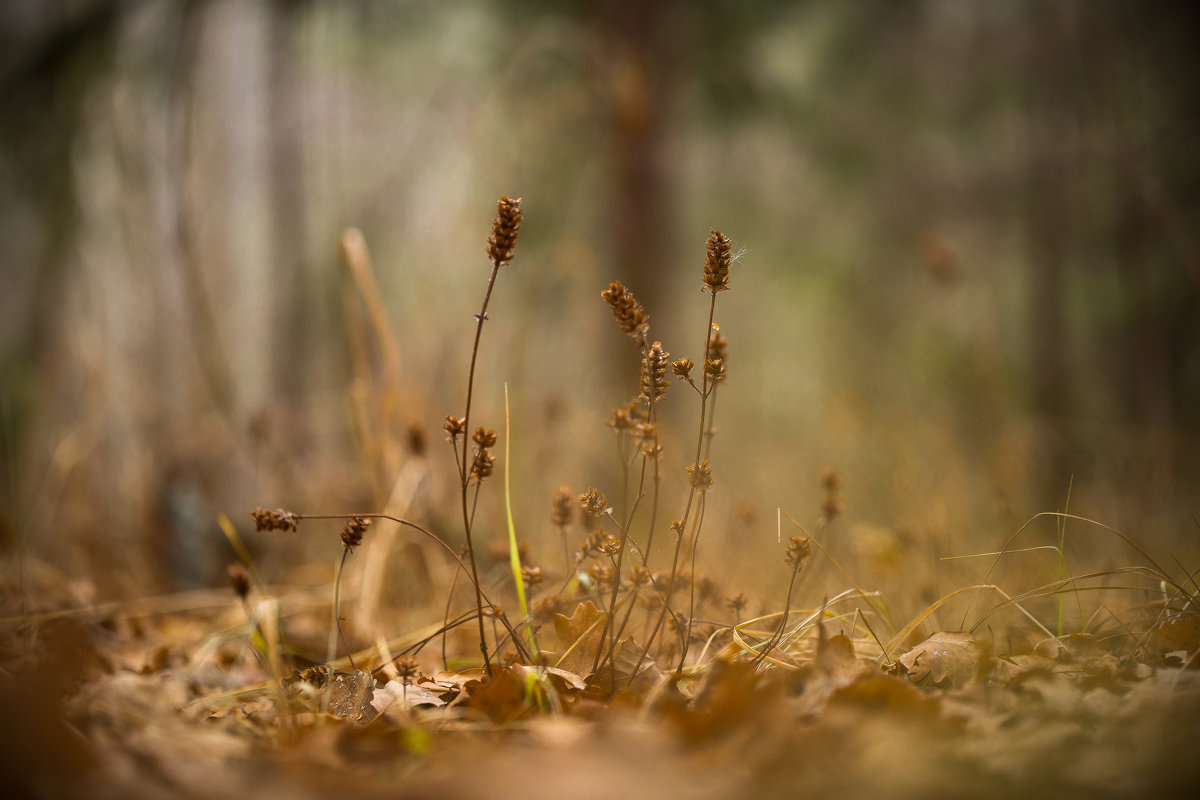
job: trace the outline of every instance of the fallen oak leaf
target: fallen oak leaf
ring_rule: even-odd
[[[901,656],[897,659],[908,671],[910,679],[919,684],[960,687],[977,677],[980,671],[981,653],[978,644],[970,633],[940,632],[934,634]]]
[[[554,666],[585,677],[591,673],[596,655],[602,644],[604,622],[607,617],[606,613],[600,610],[589,600],[577,605],[570,618],[558,613],[554,614],[554,626],[558,641],[560,656],[558,662]]]

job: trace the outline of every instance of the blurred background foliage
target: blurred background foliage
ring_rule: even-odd
[[[562,551],[547,518],[558,485],[620,494],[608,414],[637,391],[637,355],[598,296],[611,279],[633,286],[671,357],[701,358],[707,302],[699,290],[704,241],[715,226],[745,249],[716,313],[730,344],[729,380],[721,396],[701,568],[774,608],[784,580],[776,507],[808,525],[820,514],[822,466],[841,473],[846,510],[825,535],[865,585],[920,601],[981,577],[988,560],[938,561],[942,556],[992,550],[1036,512],[1069,509],[1119,528],[1165,557],[1195,552],[1200,476],[1200,107],[1193,77],[1198,15],[1193,2],[912,0],[449,2],[7,0],[0,4],[0,153],[3,548],[17,582],[33,564],[52,563],[85,597],[219,583],[230,554],[215,517],[226,512],[244,531],[254,505],[316,513],[379,509],[391,501],[456,541],[453,460],[439,425],[463,403],[472,325],[489,274],[483,248],[498,195],[524,196],[525,223],[515,262],[501,273],[485,331],[474,421],[503,429],[503,381],[511,390],[515,518],[537,561],[558,567]],[[338,239],[348,225],[362,230],[396,342],[391,353],[371,331],[360,294],[339,264]],[[697,403],[679,384],[666,397],[668,506],[682,494]],[[315,522],[290,541],[258,544],[270,578],[338,549]],[[1068,539],[1071,559],[1108,566],[1134,560],[1093,530]],[[500,484],[484,488],[482,534],[503,535]],[[1034,552],[1026,562],[1053,580],[1052,557]],[[1026,544],[1055,542],[1055,523],[1045,521]]]

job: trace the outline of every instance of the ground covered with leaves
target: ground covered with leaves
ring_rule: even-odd
[[[768,620],[714,632],[700,662],[681,672],[642,656],[635,643],[623,641],[605,675],[587,674],[604,613],[589,599],[562,610],[540,628],[544,668],[515,665],[448,671],[400,658],[368,673],[338,662],[272,677],[274,649],[263,645],[281,638],[270,619],[281,619],[297,639],[330,621],[316,591],[295,591],[244,608],[230,593],[213,591],[159,598],[149,602],[27,615],[4,629],[0,698],[7,722],[1,757],[7,797],[100,797],[606,797],[621,795],[668,797],[1074,797],[1191,796],[1200,775],[1200,618],[1186,610],[1163,613],[1139,636],[1025,636],[909,630],[892,656],[832,608],[793,612],[794,626],[768,658],[751,657],[739,643],[773,635]],[[374,670],[382,659],[359,653],[360,666]],[[378,646],[402,648],[411,637]]]

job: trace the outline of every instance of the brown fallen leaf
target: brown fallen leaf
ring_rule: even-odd
[[[1165,622],[1154,630],[1146,646],[1147,653],[1153,658],[1161,659],[1170,654],[1182,654],[1181,660],[1187,660],[1200,649],[1200,617],[1191,616]]]
[[[467,706],[487,714],[494,722],[501,723],[516,719],[528,710],[530,706],[526,701],[525,682],[523,676],[510,668],[502,668],[495,671],[492,680],[485,685],[472,689],[466,702]]]
[[[582,691],[587,688],[586,682],[578,675],[563,669],[554,667],[536,667],[524,665],[515,665],[511,668],[526,680],[531,676],[546,676],[554,682],[556,690],[563,691],[570,689]]]
[[[600,610],[590,600],[577,605],[570,619],[562,614],[554,614],[554,626],[558,641],[559,660],[554,666],[577,675],[586,677],[591,673],[596,654],[602,644],[602,638],[606,613]]]
[[[443,706],[447,703],[441,696],[425,686],[410,683],[407,687],[400,681],[392,680],[375,692],[370,702],[373,708],[378,712],[386,715],[406,711],[418,706],[431,706],[438,707]]]
[[[330,678],[328,690],[329,694],[326,709],[328,713],[336,717],[365,721],[373,719],[377,714],[371,703],[374,692],[375,682],[369,673],[360,670],[354,673],[336,673]]]
[[[899,657],[899,661],[908,671],[910,679],[919,684],[927,685],[961,687],[976,677],[979,672],[981,654],[974,637],[967,633],[951,632],[938,632]]]

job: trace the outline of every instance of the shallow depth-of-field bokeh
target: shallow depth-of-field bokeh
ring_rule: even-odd
[[[1014,595],[1063,577],[1143,564],[1140,554],[1100,526],[1048,517],[1033,521],[998,562],[992,554],[1038,512],[1068,511],[1120,531],[1160,563],[1189,575],[1200,552],[1200,118],[1192,64],[1199,19],[1190,2],[805,2],[300,2],[28,3],[0,2],[0,549],[5,617],[224,586],[234,554],[219,519],[232,519],[267,584],[327,587],[340,556],[335,523],[308,522],[292,537],[255,536],[248,512],[258,506],[316,514],[393,510],[462,545],[456,466],[441,423],[462,410],[475,321],[489,272],[485,241],[500,195],[523,197],[524,223],[516,256],[497,281],[482,339],[472,419],[503,432],[505,384],[510,398],[512,515],[531,562],[563,575],[563,544],[548,517],[557,488],[620,494],[611,412],[638,394],[639,351],[619,330],[599,293],[616,279],[633,288],[670,356],[702,360],[708,303],[700,279],[710,227],[732,237],[737,257],[716,315],[730,348],[711,452],[714,482],[694,571],[748,597],[749,615],[779,611],[789,584],[781,543],[822,515],[822,470],[837,471],[843,508],[821,534],[830,556],[904,621],[959,587],[992,582]],[[347,625],[358,646],[440,619],[453,567],[426,543],[395,534],[345,576]],[[678,380],[660,405],[665,507],[682,503],[698,404]],[[1076,630],[1150,597],[1144,586],[1029,599],[1044,623]],[[499,480],[481,492],[475,538],[479,550],[508,536]],[[799,583],[797,603],[813,609],[848,583],[825,561]],[[957,630],[968,610],[959,602],[935,613],[931,630]],[[351,268],[368,253],[374,285]],[[504,583],[504,552],[487,580]]]

